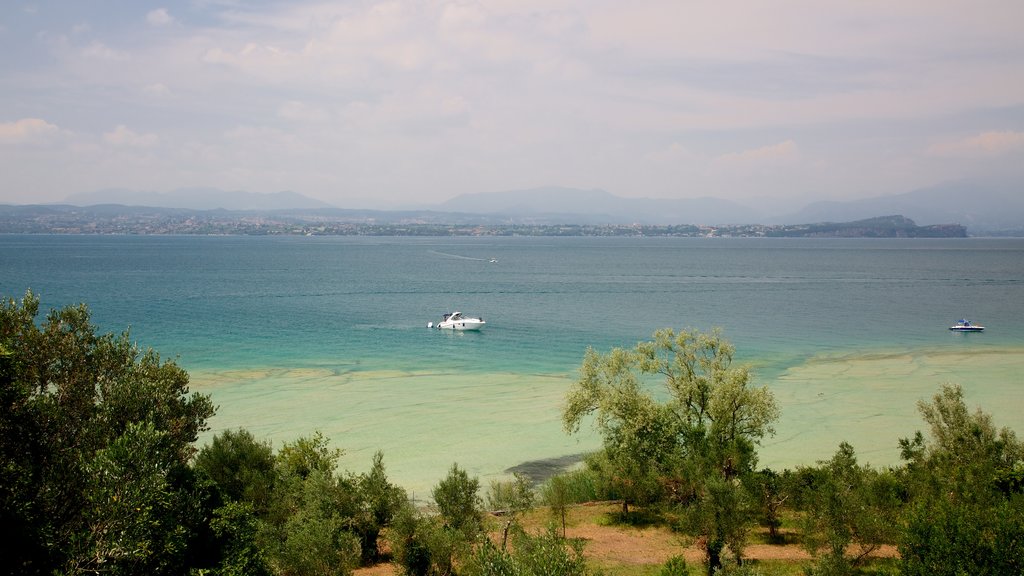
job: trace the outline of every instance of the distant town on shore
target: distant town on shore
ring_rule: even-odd
[[[967,228],[958,224],[919,225],[904,216],[885,216],[843,223],[708,225],[694,224],[660,225],[641,224],[503,223],[462,213],[446,222],[443,214],[410,214],[387,221],[366,213],[330,211],[254,211],[198,210],[134,207],[111,205],[80,207],[65,205],[34,205],[30,206],[0,206],[0,233],[46,234],[145,235],[276,235],[331,236],[598,236],[618,237],[639,236],[689,237],[836,237],[861,238],[967,238]]]

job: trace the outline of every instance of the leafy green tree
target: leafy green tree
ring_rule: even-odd
[[[359,563],[362,556],[360,539],[356,531],[357,516],[360,506],[358,493],[350,478],[339,477],[335,471],[342,450],[330,448],[329,442],[319,431],[312,436],[300,438],[283,446],[274,457],[277,476],[273,498],[260,532],[260,538],[271,566],[278,572],[296,576],[344,575],[350,573]]]
[[[543,488],[541,497],[543,502],[548,506],[550,511],[558,520],[562,530],[562,537],[566,537],[566,519],[568,507],[571,503],[570,499],[568,481],[563,475],[556,475],[549,479]]]
[[[212,576],[268,576],[272,574],[264,554],[258,543],[259,521],[250,502],[232,501],[217,509],[211,522],[211,527],[217,543],[216,547],[222,557],[212,571]]]
[[[609,490],[622,496],[624,515],[628,515],[630,504],[648,504],[658,501],[663,495],[660,479],[669,475],[668,471],[677,460],[678,451],[677,434],[678,426],[667,406],[660,404],[644,389],[641,357],[637,351],[614,348],[606,356],[588,348],[580,372],[580,376],[569,392],[562,421],[568,433],[576,433],[585,417],[594,414],[596,426],[603,437],[603,453],[600,458],[592,460],[590,464],[600,470],[603,478],[610,483]]]
[[[687,506],[688,526],[705,536],[709,575],[721,566],[720,552],[727,546],[739,557],[749,522],[749,501],[738,479],[752,472],[756,464],[756,446],[765,435],[773,434],[772,424],[780,414],[769,389],[751,386],[749,369],[732,365],[734,348],[717,333],[663,329],[655,332],[652,341],[639,343],[631,350],[616,348],[604,355],[588,349],[578,379],[569,392],[562,422],[570,434],[578,430],[585,417],[593,415],[611,469],[634,484],[647,499],[671,499]],[[660,402],[651,389],[650,379],[663,378],[664,388]],[[651,493],[654,478],[663,490],[660,494]]]
[[[378,541],[382,530],[389,526],[407,498],[405,490],[387,481],[382,452],[376,452],[370,471],[352,480],[352,485],[356,488],[358,496],[357,508],[353,513],[353,527],[361,542],[363,563],[375,562],[380,556]]]
[[[562,539],[552,526],[544,533],[532,535],[517,527],[512,530],[512,546],[508,548],[500,548],[488,539],[483,539],[466,564],[464,571],[465,576],[584,576],[589,573],[583,553],[583,541]]]
[[[284,529],[287,536],[278,549],[274,559],[280,573],[297,576],[343,576],[351,573],[354,568],[358,566],[360,557],[358,537],[344,529],[344,519],[335,514],[322,514],[315,510],[303,509],[289,518]]]
[[[338,461],[343,454],[342,450],[329,448],[329,441],[320,431],[316,431],[312,437],[302,437],[292,442],[284,444],[276,456],[276,464],[282,476],[290,478],[304,479],[314,472],[333,474],[337,466]]]
[[[427,576],[430,572],[433,563],[431,550],[428,542],[428,534],[432,529],[430,519],[425,517],[420,513],[412,502],[406,501],[395,515],[388,538],[394,562],[402,569],[403,573],[412,576]]]
[[[520,474],[515,474],[513,481],[492,481],[487,495],[488,505],[490,511],[503,514],[506,520],[503,530],[501,549],[506,549],[509,531],[516,523],[520,515],[532,509],[536,498],[529,480]]]
[[[432,491],[432,495],[444,524],[448,528],[461,532],[471,539],[481,532],[483,528],[482,519],[482,502],[478,494],[480,487],[478,478],[469,478],[468,473],[460,468],[457,464],[453,464],[447,477],[438,483]]]
[[[919,431],[913,439],[901,439],[902,456],[906,460],[912,498],[899,544],[901,572],[909,576],[970,574],[975,575],[1024,574],[1024,495],[1005,479],[1014,477],[1014,471],[1024,470],[1024,447],[1011,429],[997,429],[990,416],[978,410],[971,414],[964,402],[962,388],[946,384],[931,402],[919,402],[919,409],[930,430],[929,440]]]
[[[458,560],[470,558],[474,545],[483,535],[482,503],[478,494],[479,480],[471,477],[454,463],[447,476],[433,488],[432,493],[438,514],[426,514],[407,501],[395,515],[389,535],[389,540],[394,560],[402,569],[404,573],[413,576],[441,576],[453,574]]]
[[[5,514],[6,527],[22,545],[2,555],[0,571],[24,574],[42,574],[112,563],[128,571],[136,546],[148,547],[151,557],[144,568],[151,573],[180,573],[187,566],[202,561],[196,544],[201,538],[196,534],[168,534],[162,540],[136,524],[122,543],[97,531],[103,526],[125,526],[112,499],[113,482],[97,481],[95,472],[108,479],[123,473],[124,496],[134,498],[152,525],[193,530],[208,500],[187,467],[196,439],[215,409],[207,396],[189,393],[187,373],[172,362],[163,362],[153,350],[141,351],[127,335],[98,335],[85,304],[51,311],[38,325],[39,299],[29,291],[21,302],[0,300],[0,346],[4,351],[0,419],[0,455],[5,487],[0,494],[12,507]],[[154,473],[134,468],[125,455],[126,446],[146,447],[147,453],[138,459],[152,465]]]
[[[804,546],[817,560],[816,573],[837,576],[854,573],[870,554],[895,538],[896,516],[901,504],[895,493],[892,477],[858,464],[853,447],[844,441],[832,459],[823,464],[820,479],[811,495],[805,519]],[[853,555],[848,554],[853,549]]]
[[[782,510],[792,493],[793,474],[787,469],[781,475],[770,468],[765,468],[750,475],[745,479],[748,490],[757,502],[761,518],[761,524],[769,529],[769,540],[773,543],[782,543],[783,539],[778,529],[782,526]]]
[[[202,448],[195,458],[194,467],[203,472],[215,483],[223,499],[228,502],[248,502],[257,514],[264,513],[269,504],[275,481],[275,459],[269,442],[258,442],[248,430],[240,429],[236,431],[228,430],[214,436],[211,442]]]

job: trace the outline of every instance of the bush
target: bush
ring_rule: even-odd
[[[658,576],[688,576],[689,574],[688,567],[684,557],[682,556],[674,556],[668,560],[658,573]]]

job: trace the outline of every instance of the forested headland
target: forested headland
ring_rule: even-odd
[[[922,430],[893,440],[901,449],[902,464],[880,469],[860,464],[853,443],[841,443],[829,460],[785,471],[759,467],[756,449],[784,414],[767,386],[756,386],[748,368],[733,363],[733,346],[718,333],[663,329],[634,347],[584,351],[578,376],[567,395],[562,416],[567,434],[593,425],[602,439],[602,448],[577,467],[536,484],[521,476],[484,487],[455,462],[423,502],[387,479],[385,454],[377,453],[365,472],[339,470],[340,448],[316,431],[276,449],[243,429],[223,431],[202,447],[196,442],[217,410],[209,396],[189,391],[189,375],[171,360],[131,342],[130,333],[98,334],[85,304],[41,313],[38,297],[29,292],[21,299],[0,299],[0,425],[0,571],[5,574],[344,575],[382,561],[409,575],[578,575],[610,573],[581,539],[567,537],[565,518],[574,505],[586,502],[616,502],[605,521],[626,526],[664,526],[703,551],[701,563],[679,557],[628,574],[1006,575],[1024,573],[1024,446],[1011,429],[999,428],[985,412],[969,408],[958,385],[936,383],[936,395],[919,403]],[[744,552],[755,533],[778,545],[800,543],[811,559],[771,566],[749,559]],[[524,519],[546,512],[546,528]],[[879,559],[875,551],[895,547],[895,558]]]

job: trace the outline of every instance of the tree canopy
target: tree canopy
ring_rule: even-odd
[[[188,467],[196,439],[215,409],[208,396],[189,392],[187,373],[171,361],[163,361],[155,351],[138,349],[126,331],[120,335],[98,334],[85,304],[51,311],[38,325],[39,299],[30,292],[19,302],[12,299],[0,301],[0,348],[3,358],[0,373],[0,456],[3,460],[0,496],[1,521],[14,536],[3,559],[7,569],[24,574],[100,570],[112,573],[177,573],[196,540],[204,536],[188,530],[196,521],[190,515],[199,504],[196,483]],[[154,563],[157,550],[166,552]]]
[[[732,365],[734,349],[717,330],[709,333],[663,329],[655,332],[651,341],[638,343],[633,349],[614,348],[605,355],[588,348],[578,378],[570,390],[562,418],[567,432],[576,432],[586,417],[593,414],[595,426],[603,438],[603,457],[596,461],[606,468],[606,475],[616,479],[626,513],[629,501],[641,503],[674,501],[686,507],[688,522],[705,536],[712,570],[719,565],[718,555],[727,543],[736,555],[741,553],[748,515],[737,478],[753,472],[756,462],[756,446],[764,436],[774,433],[772,426],[780,412],[768,387],[754,387],[748,368]]]

